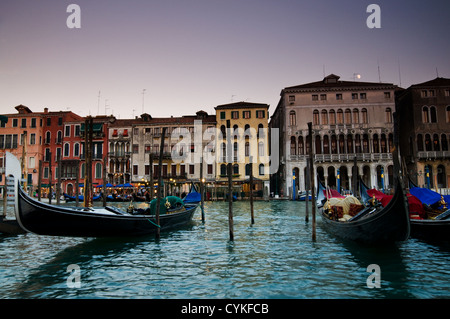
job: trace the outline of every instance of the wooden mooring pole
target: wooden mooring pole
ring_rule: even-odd
[[[163,127],[161,138],[159,157],[158,168],[158,187],[157,194],[156,209],[155,216],[157,228],[156,231],[156,239],[160,239],[160,205],[161,201],[162,181],[162,161],[164,148],[164,144],[166,129],[166,127]]]
[[[255,222],[254,217],[254,204],[253,199],[254,201],[253,194],[253,161],[251,156],[250,161],[250,182],[249,180],[250,186],[249,184],[250,192],[250,202],[251,220],[251,224],[252,226]]]
[[[308,122],[309,142],[310,147],[309,151],[310,179],[311,184],[312,206],[312,240],[315,241],[316,239],[316,210],[315,193],[314,162],[313,154],[312,133],[312,122]]]
[[[233,201],[232,194],[232,163],[228,163],[227,165],[228,175],[228,192],[229,212],[229,233],[230,241],[234,241],[234,234],[233,215],[233,210],[232,205]]]

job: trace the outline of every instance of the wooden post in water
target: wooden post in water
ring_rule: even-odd
[[[154,189],[153,172],[153,153],[150,153],[149,156],[149,180],[150,186],[149,197],[149,201],[151,201],[153,199],[154,195]]]
[[[84,207],[92,207],[92,150],[93,120],[91,116],[88,116],[85,122],[85,171],[84,194]]]
[[[51,204],[52,194],[52,162],[52,154],[50,150],[49,155],[49,185],[49,189],[50,189],[48,197],[49,199],[49,204]]]
[[[79,184],[80,166],[80,161],[77,162],[76,177],[75,195],[76,208],[77,207],[79,206]]]
[[[62,171],[61,162],[61,154],[58,154],[58,156],[57,160],[58,166],[57,165],[58,171],[57,178],[58,182],[56,186],[56,204],[59,205],[60,205],[61,187],[61,175]]]
[[[308,122],[308,127],[310,142],[309,157],[310,171],[311,183],[312,205],[312,240],[315,241],[316,239],[316,212],[315,191],[314,164],[313,152],[312,137],[312,122]]]
[[[167,128],[163,127],[161,138],[159,157],[158,172],[158,189],[157,193],[156,210],[155,216],[156,220],[157,227],[156,232],[156,239],[160,239],[160,204],[161,200],[162,180],[162,161],[164,148],[164,144],[166,129]]]
[[[249,184],[250,192],[250,202],[251,220],[251,225],[253,225],[255,223],[254,218],[254,206],[253,199],[254,201],[253,194],[253,157],[250,157],[250,164],[249,162],[250,168],[250,182],[249,180],[250,186]]]
[[[106,184],[107,178],[106,180],[106,175],[107,169],[106,171],[107,160],[107,156],[104,157],[103,166],[103,173],[102,171],[103,177],[103,207],[106,207],[106,195],[107,197],[106,191],[107,189]]]
[[[201,156],[200,161],[200,185],[201,203],[201,209],[202,223],[205,223],[204,204],[204,189],[203,170],[203,156]]]
[[[233,214],[233,210],[232,205],[233,201],[232,194],[232,163],[228,163],[227,165],[228,181],[228,192],[229,212],[229,231],[230,241],[234,241],[234,233]]]
[[[310,180],[309,159],[306,164],[307,164],[306,167],[305,185],[306,190],[305,207],[305,221],[308,222],[309,220],[309,191],[311,183]],[[314,200],[313,198],[312,200]]]
[[[42,160],[39,160],[38,173],[38,201],[41,201],[41,191],[42,175]]]

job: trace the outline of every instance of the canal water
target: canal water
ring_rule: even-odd
[[[234,212],[234,242],[229,242],[228,223],[228,204],[224,202],[205,202],[206,223],[202,223],[199,208],[191,225],[179,230],[163,234],[158,242],[153,236],[134,238],[120,238],[108,239],[53,237],[30,234],[14,236],[0,236],[0,276],[1,298],[181,298],[185,299],[222,298],[333,298],[422,298],[450,298],[450,246],[441,244],[429,243],[414,239],[395,244],[373,247],[342,241],[327,233],[322,227],[321,219],[317,217],[317,241],[311,241],[311,220],[305,223],[305,203],[288,201],[255,202],[255,225],[250,225],[249,201],[233,202]],[[368,270],[368,265],[378,265],[379,273]],[[378,282],[380,287],[369,288]]]

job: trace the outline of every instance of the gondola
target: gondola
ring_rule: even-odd
[[[450,200],[448,195],[440,196],[439,194],[428,189],[416,187],[412,187],[409,192],[420,200],[425,208],[425,213],[417,218],[413,218],[410,220],[411,226],[411,237],[427,240],[450,242],[450,210],[449,208]]]
[[[27,231],[41,235],[78,237],[107,237],[140,236],[154,233],[158,226],[162,232],[186,225],[190,222],[195,211],[198,205],[191,205],[187,204],[183,207],[173,211],[169,209],[167,213],[160,215],[160,222],[159,226],[156,223],[156,219],[155,215],[146,215],[142,214],[142,210],[125,211],[115,207],[89,208],[72,208],[60,206],[49,205],[35,200],[27,195],[22,189],[19,184],[17,188],[16,205],[16,218],[22,228]]]
[[[371,207],[366,207],[350,219],[346,221],[339,221],[331,218],[327,211],[326,201],[322,200],[317,205],[319,211],[322,217],[324,227],[331,233],[341,238],[363,243],[370,244],[386,243],[406,240],[409,236],[410,230],[407,202],[400,180],[397,177],[396,181],[395,192],[390,202],[384,207],[378,205]],[[319,182],[318,187],[318,196],[322,193],[324,188],[323,184]]]
[[[201,195],[197,190],[197,189],[192,181],[189,193],[183,198],[183,202],[188,203],[195,203],[197,204],[201,202]]]
[[[66,202],[75,201],[76,201],[76,197],[75,196],[71,196],[65,193],[64,192],[64,197],[66,201]],[[102,199],[102,195],[100,194],[93,196],[92,200],[95,201],[100,201]],[[79,200],[80,202],[84,201],[84,196],[82,195],[78,195]]]

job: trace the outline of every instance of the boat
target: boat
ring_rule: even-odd
[[[415,238],[444,241],[450,241],[450,210],[444,208],[449,202],[447,195],[441,196],[441,195],[428,189],[418,187],[409,179],[410,194],[407,194],[410,223],[410,237]],[[361,197],[367,199],[365,202],[375,196],[377,200],[384,201],[390,197],[374,190],[369,190],[367,186],[360,180]],[[442,205],[443,198],[446,205]]]
[[[17,188],[18,190],[18,195],[16,199],[16,218],[20,226],[26,231],[40,235],[59,236],[82,237],[108,237],[139,236],[151,234],[156,232],[158,227],[162,232],[186,225],[190,222],[198,205],[194,204],[186,204],[173,210],[169,207],[166,213],[160,214],[160,222],[158,226],[156,220],[156,216],[153,214],[148,215],[148,211],[131,209],[123,210],[116,207],[107,206],[105,207],[91,207],[87,208],[81,207],[66,207],[46,204],[35,200],[27,195],[20,186],[20,183]]]
[[[66,201],[66,202],[75,201],[76,201],[76,196],[71,196],[65,193],[64,192],[64,197]],[[94,201],[98,201],[102,199],[102,194],[98,194],[98,195],[93,196],[92,200]],[[84,195],[78,195],[78,198],[80,202],[84,201]]]
[[[334,207],[329,207],[327,199],[323,196],[317,204],[318,209],[322,217],[324,227],[331,233],[341,238],[363,243],[370,244],[386,243],[406,240],[409,236],[410,230],[407,201],[399,178],[396,178],[395,189],[394,195],[387,205],[383,206],[375,203],[371,206],[365,207],[361,207],[359,212],[349,219],[345,221],[341,221],[333,214],[336,212]],[[322,194],[325,187],[320,181],[318,187],[318,195]]]
[[[441,194],[425,188],[413,187],[409,190],[411,194],[418,198],[423,205],[423,214],[419,214],[411,215],[411,237],[427,240],[450,242],[450,209],[448,209],[450,202],[450,196]]]
[[[197,204],[201,202],[201,195],[197,190],[197,189],[192,181],[189,193],[183,198],[183,202],[188,203],[197,203]]]
[[[301,201],[306,201],[306,191],[300,191],[298,194],[298,200]],[[310,201],[312,200],[312,196],[310,192],[309,193],[308,200]]]

